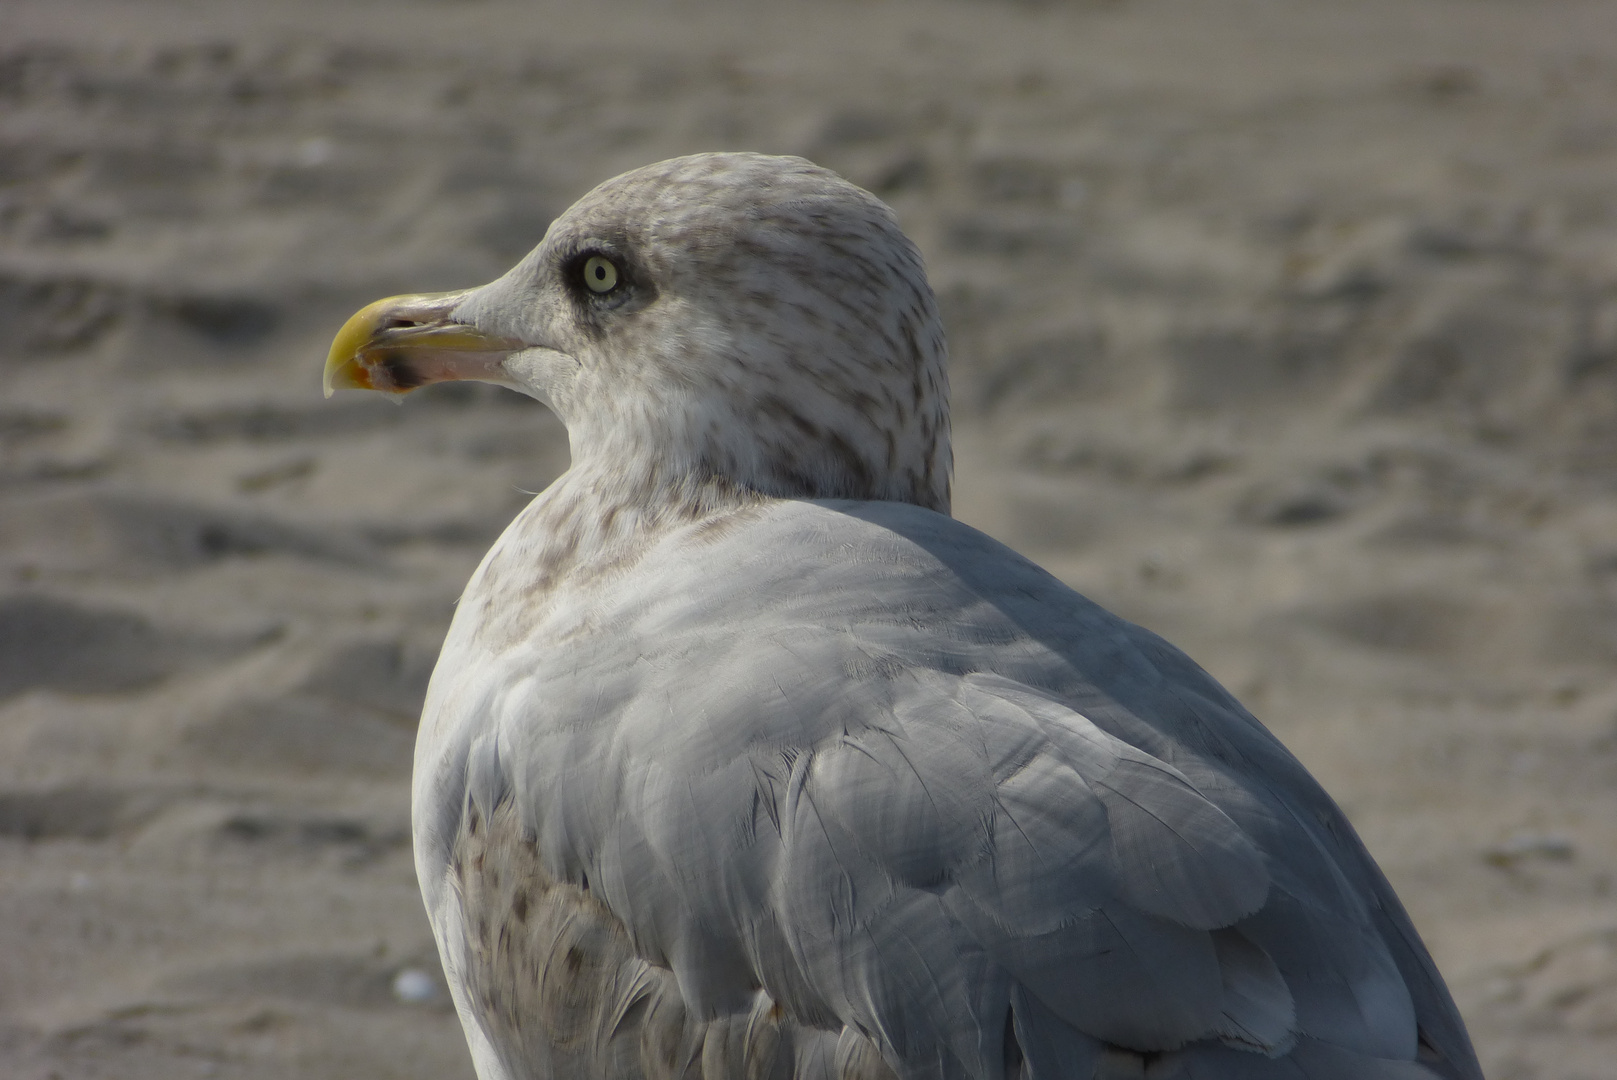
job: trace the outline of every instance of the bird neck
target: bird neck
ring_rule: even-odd
[[[918,378],[900,392],[853,395],[846,400],[824,390],[830,379],[787,380],[767,391],[730,392],[705,384],[692,388],[666,378],[644,378],[641,385],[626,390],[618,379],[610,397],[600,392],[565,415],[574,470],[603,504],[617,505],[624,491],[667,507],[701,501],[719,477],[735,487],[778,498],[909,502],[948,514],[951,466],[946,384],[940,376]],[[728,362],[738,384],[746,381],[748,369],[739,359]]]
[[[503,534],[468,587],[468,594],[521,589],[524,595],[540,598],[568,586],[588,587],[590,582],[631,566],[656,540],[672,529],[694,524],[764,502],[764,497],[718,476],[665,475],[655,467],[637,471],[594,467],[588,461],[578,462],[535,498]]]

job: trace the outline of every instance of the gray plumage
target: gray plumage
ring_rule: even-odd
[[[574,465],[515,520],[470,580],[430,688],[416,755],[414,806],[418,873],[450,982],[482,1080],[546,1077],[1151,1078],[1155,1080],[1477,1080],[1481,1075],[1453,1001],[1398,901],[1334,803],[1264,727],[1182,652],[1094,605],[1007,548],[948,517],[948,436],[943,336],[918,255],[878,200],[805,161],[749,155],[707,155],[654,165],[604,184],[556,222],[539,248],[503,279],[443,305],[450,321],[506,345],[495,378],[547,401],[569,426]],[[607,258],[620,283],[603,296],[579,284],[587,258]],[[413,385],[398,356],[392,386]]]

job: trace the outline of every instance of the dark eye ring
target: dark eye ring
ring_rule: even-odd
[[[618,286],[620,279],[619,269],[611,260],[601,255],[591,255],[583,264],[582,272],[584,283],[593,293],[600,294],[609,293]]]

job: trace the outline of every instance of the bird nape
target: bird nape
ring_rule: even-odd
[[[669,1077],[1287,1080],[1481,1080],[1476,1058],[1450,994],[1394,893],[1337,807],[1303,768],[1231,695],[1173,646],[1091,603],[1021,556],[949,517],[950,458],[944,335],[919,254],[880,200],[804,159],[708,153],[651,165],[603,183],[555,221],[537,248],[497,282],[461,293],[393,297],[364,308],[336,335],[324,384],[401,393],[447,378],[497,382],[542,400],[567,424],[573,463],[509,525],[467,584],[430,685],[415,760],[413,819],[417,874],[479,1077]]]

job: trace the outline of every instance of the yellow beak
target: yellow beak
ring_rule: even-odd
[[[468,294],[468,290],[446,293],[401,295],[373,302],[349,318],[336,335],[328,355],[322,380],[325,396],[330,397],[335,389],[366,389],[401,395],[427,383],[455,379],[506,382],[502,363],[508,355],[526,346],[518,340],[490,335],[469,324],[453,321],[449,315]]]

